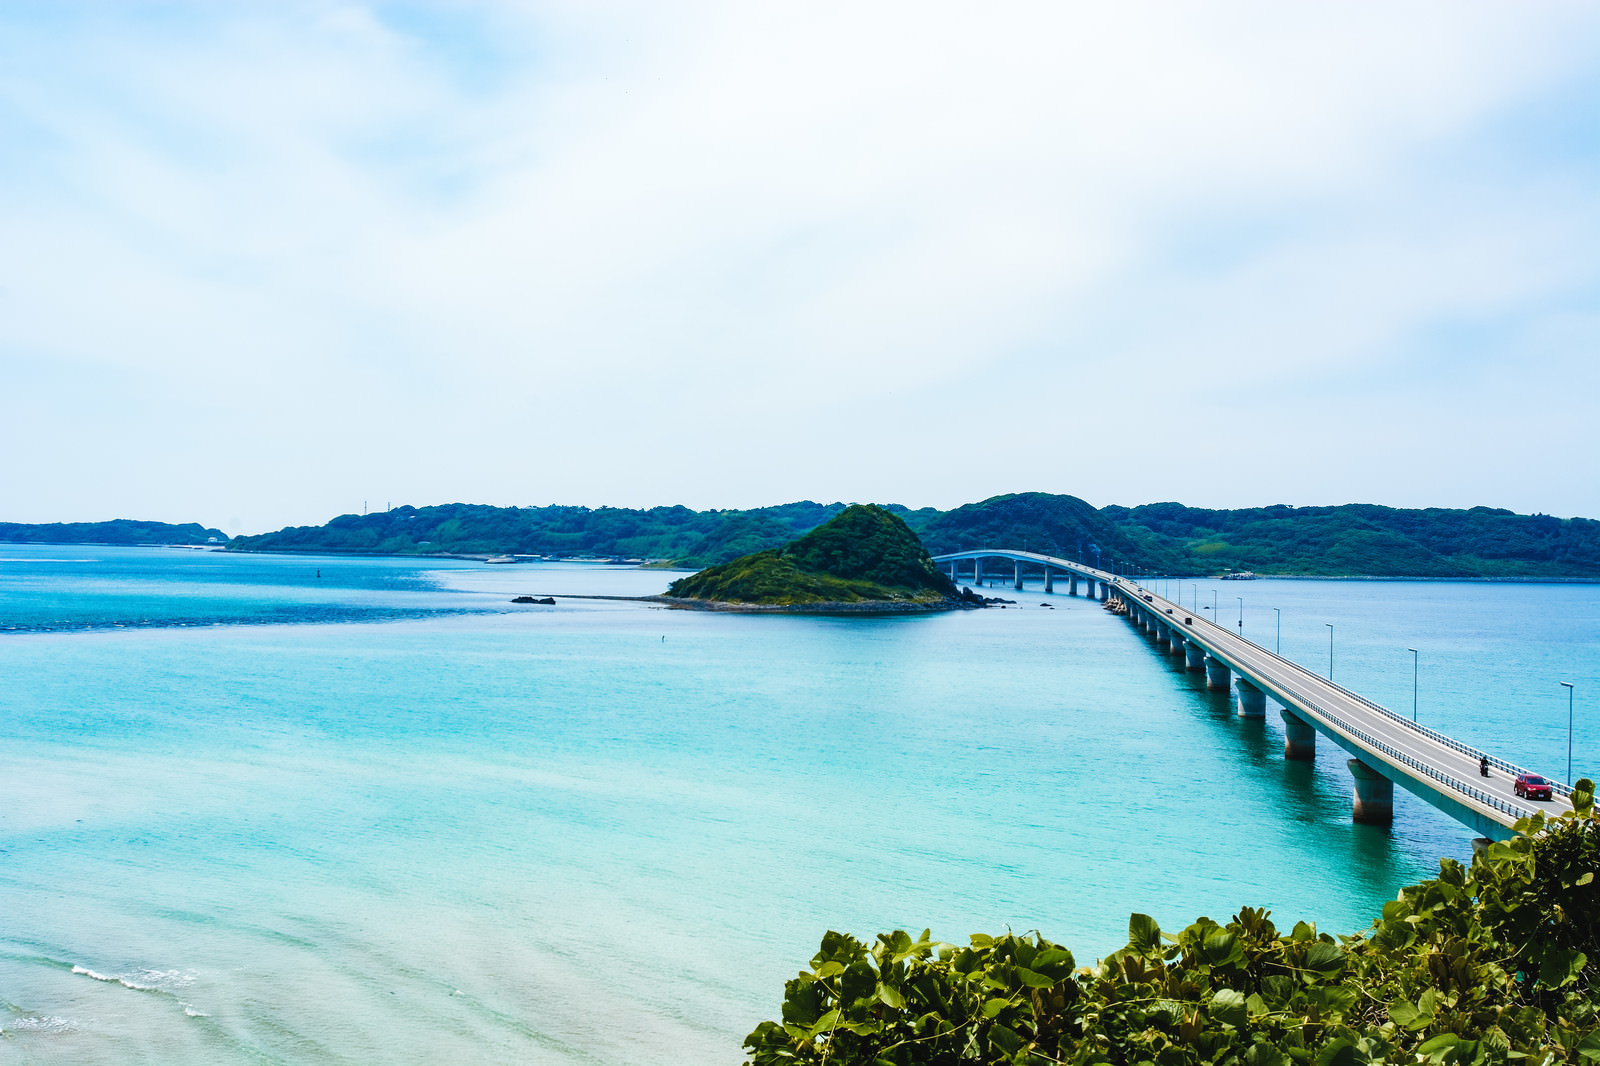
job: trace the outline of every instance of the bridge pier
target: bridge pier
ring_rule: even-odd
[[[1102,602],[1108,601],[1109,595],[1109,589],[1105,582],[1101,581],[1098,585],[1099,589],[1098,599]],[[1090,597],[1094,597],[1095,582],[1091,579],[1090,586]]]
[[[1190,641],[1185,644],[1184,652],[1186,660],[1185,664],[1188,672],[1200,672],[1204,670],[1206,654],[1204,648],[1196,642]]]
[[[1014,579],[1013,588],[1018,591],[1023,590],[1023,563],[1019,560],[1014,560]]]
[[[1353,809],[1353,820],[1365,824],[1388,825],[1393,822],[1393,798],[1394,782],[1358,759],[1352,758],[1346,761],[1354,780]]]
[[[1170,653],[1174,656],[1186,656],[1186,650],[1188,643],[1182,636],[1175,626],[1171,631]]]
[[[1230,668],[1226,662],[1208,654],[1205,660],[1206,686],[1208,690],[1217,691],[1226,691],[1230,688],[1231,673]]]
[[[1046,563],[1044,577],[1044,592],[1050,594],[1054,592],[1053,573],[1049,565]]]
[[[1242,718],[1261,719],[1265,717],[1265,696],[1262,690],[1242,676],[1236,679],[1235,686],[1237,693],[1237,715]]]
[[[1286,758],[1304,761],[1314,759],[1316,732],[1313,727],[1288,709],[1282,709],[1281,713],[1285,726],[1284,754]]]
[[[983,573],[982,558],[978,557],[973,560],[974,571],[973,586],[982,588],[983,583]]]
[[[1078,575],[1074,572],[1069,572],[1068,581],[1068,594],[1072,596],[1079,596],[1079,580]]]

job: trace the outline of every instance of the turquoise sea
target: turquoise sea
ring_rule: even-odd
[[[1403,793],[1392,830],[1352,825],[1344,757],[1324,743],[1315,764],[1285,763],[1278,716],[1250,723],[1097,603],[1029,588],[1006,610],[885,618],[769,617],[681,612],[619,601],[561,598],[555,607],[510,605],[512,595],[635,595],[661,591],[673,574],[607,566],[234,555],[179,550],[0,545],[0,1064],[731,1063],[829,927],[864,936],[902,926],[960,942],[970,933],[1038,929],[1088,962],[1122,944],[1130,910],[1152,913],[1168,928],[1253,905],[1339,933],[1361,930],[1399,887],[1470,851],[1469,833]],[[1168,585],[1262,644],[1324,671],[1332,622],[1334,679],[1405,714],[1415,701],[1420,720],[1556,777],[1566,777],[1569,680],[1576,685],[1575,773],[1600,770],[1600,585],[1262,581]]]

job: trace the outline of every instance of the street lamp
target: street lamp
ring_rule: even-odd
[[[1239,609],[1238,626],[1239,634],[1242,639],[1242,597],[1236,597],[1239,604]]]
[[[1276,646],[1275,653],[1281,655],[1281,609],[1274,607],[1276,626]]]
[[[1217,590],[1213,589],[1213,603],[1212,607],[1213,613],[1210,619],[1214,622],[1217,622],[1218,617],[1217,598]]]
[[[1192,610],[1196,613],[1198,613],[1198,594],[1197,585],[1191,584],[1191,588],[1193,593],[1193,603]]]
[[[1333,676],[1333,643],[1334,627],[1332,623],[1324,623],[1330,631],[1329,656],[1329,669],[1328,676],[1331,683]]]
[[[1414,656],[1413,709],[1413,722],[1417,722],[1417,692],[1418,650],[1414,648],[1407,648]]]
[[[1573,700],[1574,684],[1569,682],[1560,682],[1561,685],[1569,689],[1569,744],[1567,772],[1567,784],[1572,784],[1572,748]]]

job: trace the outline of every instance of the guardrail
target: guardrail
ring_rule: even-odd
[[[1286,682],[1272,686],[1292,695],[1309,713],[1337,726],[1369,747],[1472,799],[1517,818],[1529,817],[1533,812],[1495,796],[1396,749],[1319,705],[1316,701]],[[1477,759],[1488,758],[1491,765],[1514,775],[1529,772],[1523,768],[1492,756],[1435,730],[1406,719],[1387,708],[1336,683],[1319,677],[1317,680],[1401,726],[1444,746]],[[1242,636],[1236,635],[1209,619],[1201,618],[1201,628],[1210,627],[1221,631],[1292,669],[1306,672],[1304,667]],[[1114,581],[1119,587],[1136,590],[1139,597],[1151,595],[1153,599],[1144,601],[1153,605],[1154,594],[1146,593],[1141,586],[1124,584],[1119,578]],[[1553,791],[1570,796],[1570,787],[1553,783]],[[1231,662],[1230,667],[1239,673],[1247,673]],[[1162,598],[1163,604],[1173,602]]]
[[[1519,818],[1529,817],[1533,812],[1525,808],[1512,804],[1440,771],[1425,763],[1393,748],[1340,717],[1317,707],[1314,713],[1334,723],[1351,735],[1395,760],[1478,801]]]

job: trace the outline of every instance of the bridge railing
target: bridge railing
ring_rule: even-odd
[[[1533,772],[1526,768],[1499,758],[1432,728],[1413,721],[1372,700],[1334,681],[1318,678],[1324,683],[1351,699],[1384,716],[1396,724],[1428,738],[1434,742],[1477,760],[1487,758],[1489,765],[1515,776]],[[1239,639],[1264,653],[1291,665],[1298,665],[1240,635]],[[1552,781],[1552,791],[1569,797],[1572,789],[1566,784]]]
[[[1395,749],[1341,717],[1320,707],[1307,694],[1297,691],[1291,684],[1279,686],[1292,693],[1314,713],[1388,756],[1455,790],[1517,818],[1531,816],[1531,811],[1503,800]],[[1435,742],[1476,759],[1488,758],[1491,765],[1515,775],[1529,771],[1458,741],[1438,731],[1411,721],[1383,706],[1330,680],[1317,677],[1318,681],[1380,714],[1397,724],[1424,736]],[[1218,628],[1233,638],[1290,667],[1304,671],[1304,667],[1208,619],[1202,619],[1203,623]],[[1570,787],[1554,783],[1553,791],[1570,796]],[[1132,585],[1139,590],[1143,596],[1142,586]]]
[[[1317,713],[1359,739],[1401,763],[1478,801],[1520,819],[1531,816],[1532,811],[1510,803],[1443,772],[1386,744],[1335,714],[1319,709]]]

